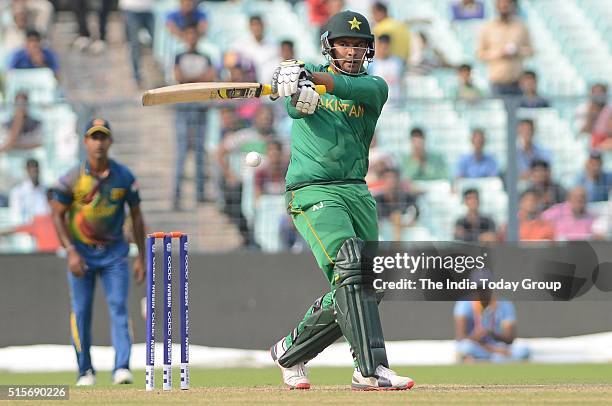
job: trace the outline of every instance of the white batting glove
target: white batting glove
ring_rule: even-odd
[[[283,61],[273,74],[272,83],[272,94],[271,98],[275,99],[279,97],[291,96],[298,91],[298,83],[300,78],[306,76],[306,71],[304,68],[304,62],[294,59]]]
[[[316,92],[315,88],[315,84],[309,80],[303,79],[299,80],[297,93],[293,94],[292,98],[291,103],[299,112],[303,114],[310,115],[314,113],[318,105],[320,95]]]

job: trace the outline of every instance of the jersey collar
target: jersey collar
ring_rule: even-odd
[[[109,163],[108,167],[102,174],[98,175],[94,175],[91,171],[91,167],[89,161],[86,159],[82,167],[82,171],[86,174],[92,176],[93,176],[99,179],[106,179],[110,176],[112,165],[113,167],[113,160],[109,158]]]

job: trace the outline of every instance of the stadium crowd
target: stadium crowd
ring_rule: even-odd
[[[540,94],[542,74],[528,62],[539,51],[526,19],[526,10],[519,0],[446,0],[448,25],[457,32],[478,23],[478,34],[471,45],[474,55],[459,61],[445,54],[445,48],[437,38],[435,25],[426,18],[403,18],[392,15],[399,7],[391,1],[309,0],[282,3],[290,13],[304,15],[308,20],[306,37],[282,36],[261,11],[243,12],[245,27],[234,27],[241,34],[222,43],[213,33],[215,13],[221,3],[241,7],[241,1],[221,2],[186,0],[164,3],[164,8],[152,0],[120,0],[116,11],[111,0],[100,1],[96,35],[88,27],[85,11],[93,6],[84,0],[69,3],[77,23],[72,52],[97,54],[107,52],[106,27],[109,15],[120,12],[125,19],[125,37],[136,90],[154,86],[142,65],[143,47],[170,43],[158,65],[169,84],[202,81],[269,81],[274,68],[282,59],[316,57],[319,33],[328,17],[341,9],[357,7],[371,16],[376,37],[376,58],[369,68],[370,73],[383,77],[389,85],[389,99],[385,109],[390,113],[425,105],[436,95],[427,91],[415,96],[411,83],[450,83],[444,97],[451,102],[453,113],[471,109],[487,114],[481,107],[493,98],[516,101],[518,123],[516,127],[519,204],[519,235],[522,240],[606,239],[610,237],[609,197],[612,184],[609,159],[612,148],[612,107],[608,99],[608,83],[595,80],[582,98],[572,99],[571,110],[559,110],[559,116],[571,124],[572,136],[583,146],[584,166],[573,180],[558,175],[565,172],[555,151],[542,142],[537,110],[554,110],[556,94]],[[451,157],[441,149],[436,127],[420,123],[416,112],[408,124],[392,130],[403,147],[395,150],[383,141],[389,139],[384,126],[379,127],[371,151],[368,184],[378,203],[382,239],[436,238],[432,217],[450,217],[443,235],[463,241],[504,241],[507,227],[505,214],[486,210],[505,211],[505,206],[481,207],[491,192],[485,185],[501,185],[496,195],[505,195],[506,157],[490,152],[496,130],[484,125],[470,126],[469,141],[458,131],[456,142],[465,145]],[[303,243],[282,211],[271,216],[274,245],[264,243],[268,236],[257,233],[255,215],[270,196],[281,196],[290,148],[289,129],[291,124],[280,103],[253,99],[219,104],[185,104],[176,107],[174,124],[177,150],[171,208],[176,211],[186,210],[182,191],[187,153],[192,149],[195,159],[196,204],[215,203],[220,207],[217,215],[227,215],[238,229],[245,248],[300,251]],[[34,173],[41,147],[48,153],[40,166],[45,170],[54,158],[48,147],[48,128],[32,103],[62,102],[62,61],[54,50],[49,36],[58,11],[66,8],[64,1],[18,0],[1,3],[2,96],[5,104],[0,139],[0,205],[17,214],[5,232],[37,234],[24,226],[45,227],[46,186]],[[448,194],[463,205],[448,212],[431,213],[428,203],[439,186],[448,184]],[[39,72],[53,90],[53,100],[45,99],[31,82],[32,78],[14,73],[26,70]],[[264,155],[264,164],[253,171],[243,165],[245,153],[256,150]],[[49,250],[49,244],[37,239],[39,249]],[[215,114],[217,127],[207,122]]]

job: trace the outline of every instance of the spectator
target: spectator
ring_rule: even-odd
[[[533,51],[527,27],[519,18],[514,15],[516,4],[513,0],[496,0],[496,7],[500,17],[486,23],[481,30],[477,50],[477,55],[479,59],[488,64],[489,76],[493,93],[500,96],[507,95],[520,95],[521,91],[518,81],[523,70],[523,59],[532,55]]]
[[[133,77],[139,88],[142,87],[142,75],[140,70],[141,46],[139,34],[142,29],[146,30],[151,38],[152,44],[155,30],[155,19],[153,13],[154,0],[119,0],[119,4],[124,13],[127,40],[129,45]]]
[[[389,220],[393,227],[394,233],[393,240],[401,240],[402,229],[413,225],[417,218],[419,213],[416,203],[416,196],[406,190],[401,184],[399,171],[393,168],[389,168],[382,174],[383,184],[383,191],[375,197],[378,215],[379,219]]]
[[[536,192],[540,198],[541,210],[546,210],[555,204],[563,202],[566,198],[566,191],[562,186],[552,180],[552,178],[549,164],[547,161],[536,159],[531,164],[528,187]]]
[[[387,34],[390,38],[391,54],[398,57],[404,61],[408,61],[410,57],[410,51],[411,47],[410,40],[410,34],[409,27],[402,22],[394,19],[389,16],[387,6],[381,2],[375,2],[372,7],[372,16],[375,22],[372,30],[374,35],[378,38],[383,35]]]
[[[297,230],[290,216],[288,215],[284,215],[281,217],[280,228],[280,238],[283,251],[290,251],[294,253],[299,253],[303,251],[307,245],[306,241],[302,237]]]
[[[598,121],[599,116],[603,110],[607,103],[608,97],[608,86],[604,83],[594,83],[590,89],[590,96],[588,101],[581,104],[577,107],[574,114],[574,118],[578,132],[591,134],[595,125]]]
[[[50,213],[50,209],[47,197],[47,188],[40,183],[40,173],[38,161],[29,158],[26,163],[26,169],[28,178],[21,183],[17,185],[11,190],[9,198],[9,205],[12,219],[18,224],[22,224],[30,222],[35,216],[42,215],[46,215]]]
[[[310,24],[320,28],[326,23],[330,16],[327,10],[326,6],[327,0],[306,0],[306,7],[308,12],[308,16]]]
[[[13,117],[7,122],[2,125],[6,135],[5,139],[0,144],[0,153],[15,150],[24,150],[36,148],[42,145],[42,139],[41,122],[31,117],[28,110],[28,97],[26,93],[22,92],[18,92],[15,97],[15,107]]]
[[[31,26],[43,35],[46,35],[48,30],[51,26],[53,18],[54,6],[51,1],[45,0],[15,0],[14,3],[19,3],[24,4],[28,13],[28,20],[31,21]]]
[[[391,39],[389,35],[384,34],[376,39],[376,60],[369,65],[369,70],[372,75],[382,77],[388,85],[389,91],[387,104],[396,104],[401,101],[402,91],[402,78],[404,71],[404,62],[398,57],[391,54]]]
[[[225,138],[226,134],[238,131],[238,130],[247,126],[246,123],[241,121],[237,114],[236,110],[236,106],[232,104],[229,104],[220,106],[218,110],[220,118],[220,137],[221,139]]]
[[[543,220],[541,216],[542,211],[541,194],[531,187],[520,195],[518,216],[519,224],[519,241],[554,241],[554,227],[549,221]],[[501,241],[504,241],[507,230],[507,224],[503,224],[500,228],[498,233]]]
[[[288,165],[283,149],[283,143],[277,140],[271,140],[267,143],[266,158],[263,165],[256,170],[254,180],[254,192],[256,203],[263,194],[270,195],[268,194],[280,195],[285,192],[285,177]]]
[[[306,0],[306,4],[308,11],[309,20],[311,24],[319,29],[318,31],[319,37],[323,32],[324,26],[330,17],[344,9],[345,4],[344,0]]]
[[[471,142],[473,147],[473,153],[463,155],[459,160],[456,176],[458,178],[470,178],[491,177],[498,176],[499,172],[498,165],[494,157],[484,153],[485,137],[484,129],[474,129],[472,132]]]
[[[483,96],[482,92],[473,82],[471,74],[472,70],[471,65],[467,64],[463,64],[458,67],[457,71],[458,75],[458,86],[455,92],[455,99],[461,100],[469,102],[473,102],[477,100]]]
[[[291,40],[282,40],[280,44],[280,50],[279,52],[281,61],[282,60],[295,59],[295,53],[294,42]]]
[[[244,247],[259,248],[255,242],[247,221],[242,211],[242,175],[246,169],[244,165],[244,158],[248,152],[255,151],[265,153],[267,143],[276,137],[272,109],[266,105],[261,105],[256,114],[253,127],[245,128],[234,133],[228,133],[219,146],[217,153],[217,159],[222,170],[222,186],[225,203],[225,212],[238,227],[242,237]],[[236,156],[237,168],[230,166],[230,155]]]
[[[525,71],[521,76],[519,83],[522,92],[522,96],[520,102],[520,108],[546,108],[550,107],[549,101],[539,96],[537,92],[537,74],[533,71]]]
[[[601,151],[612,151],[612,106],[607,106],[603,108],[597,123],[594,127],[591,140],[591,148]]]
[[[586,191],[582,186],[578,186],[570,190],[566,202],[557,204],[543,212],[542,217],[543,219],[552,223],[555,231],[555,240],[561,241],[570,240],[589,240],[593,235],[593,231],[592,227],[595,219],[595,217],[587,211],[587,196]]]
[[[76,0],[73,2],[74,8],[74,12],[78,25],[79,35],[73,43],[74,48],[81,52],[87,49],[96,54],[102,53],[106,48],[106,38],[108,17],[113,6],[113,0],[100,0],[100,8],[98,11],[98,25],[99,34],[98,39],[92,41],[91,33],[88,27],[87,16],[88,18],[88,0]]]
[[[181,183],[184,172],[184,167],[190,142],[193,142],[195,149],[194,153],[196,162],[196,198],[198,202],[204,202],[205,198],[204,193],[205,174],[204,173],[205,141],[207,106],[201,103],[183,103],[176,106],[176,126],[177,148],[174,197],[173,208],[180,211]],[[209,58],[197,51],[197,46],[199,35],[196,24],[185,28],[183,37],[187,45],[187,51],[176,56],[175,61],[175,78],[178,83],[206,82],[215,81],[216,73]]]
[[[521,179],[527,179],[530,173],[529,170],[534,160],[542,160],[548,162],[551,160],[551,153],[547,150],[535,144],[533,140],[535,133],[535,125],[532,119],[521,119],[517,127],[517,132],[519,144],[517,152],[517,167]]]
[[[221,73],[224,80],[235,82],[248,82],[256,80],[256,67],[251,59],[233,50],[228,50],[223,57],[223,68]]]
[[[535,189],[528,189],[520,196],[518,219],[519,217],[519,237],[521,241],[542,240],[554,241],[554,229],[551,223],[541,218],[541,206],[539,194]]]
[[[426,152],[425,143],[425,134],[421,128],[413,128],[410,133],[411,141],[411,153],[405,161],[403,165],[402,174],[404,178],[412,180],[439,180],[448,178],[446,164],[441,155]]]
[[[48,68],[52,70],[57,78],[58,77],[59,71],[59,67],[57,57],[54,51],[47,47],[43,47],[41,43],[42,39],[40,33],[30,29],[26,34],[26,40],[25,47],[16,50],[11,57],[8,65],[8,69],[20,69],[43,68]]]
[[[425,33],[422,31],[418,33],[419,41],[418,51],[415,51],[410,58],[410,72],[417,74],[421,74],[425,75],[428,74],[433,70],[437,68],[446,68],[451,67],[442,52],[430,43]]]
[[[480,289],[476,293],[476,301],[458,301],[455,305],[454,312],[457,355],[460,362],[489,361],[496,362],[528,360],[530,354],[529,349],[514,342],[516,335],[516,311],[511,301],[494,298],[491,289]],[[487,269],[474,271],[469,278],[481,286],[480,279],[492,280],[493,276]]]
[[[52,217],[49,210],[47,213],[43,214],[34,215],[30,221],[12,228],[0,232],[0,237],[18,233],[26,233],[35,239],[36,243],[36,251],[43,253],[53,253],[57,251],[61,245],[54,227]],[[52,190],[47,190],[46,194],[48,203],[52,198]]]
[[[383,176],[388,169],[398,168],[397,167],[395,156],[391,152],[382,149],[377,146],[377,138],[375,134],[372,140],[369,153],[368,161],[369,161],[368,171],[365,178],[368,188],[374,197],[383,192],[385,187],[385,183]]]
[[[232,47],[234,49],[242,55],[254,62],[256,70],[257,81],[261,83],[266,83],[270,82],[275,69],[278,65],[279,55],[279,50],[277,46],[265,38],[265,27],[262,17],[258,15],[254,15],[249,18],[249,26],[250,36],[238,40]]]
[[[479,238],[482,234],[495,231],[495,226],[494,221],[490,218],[480,214],[480,203],[478,190],[470,188],[465,190],[463,193],[463,202],[467,208],[467,212],[465,216],[458,219],[455,224],[454,239],[462,241],[479,241]]]
[[[592,151],[587,161],[585,167],[585,172],[579,176],[576,183],[585,188],[587,195],[587,201],[590,202],[607,201],[609,197],[609,194],[612,189],[612,173],[603,171],[602,166],[602,157],[600,152]]]
[[[461,21],[474,19],[481,20],[484,18],[484,6],[482,2],[475,0],[459,0],[451,5],[452,19],[454,21]]]
[[[198,8],[194,0],[180,0],[180,4],[179,9],[169,14],[166,20],[166,27],[172,35],[180,41],[184,41],[184,31],[189,26],[196,25],[199,36],[205,36],[208,28],[207,14]]]
[[[0,24],[0,33],[2,37],[3,48],[8,51],[12,51],[15,49],[24,47],[26,42],[26,32],[29,25],[28,15],[26,6],[19,2],[14,2],[11,8],[12,23],[8,24]]]
[[[223,67],[220,73],[221,80],[231,82],[256,82],[256,71],[254,63],[250,59],[236,51],[230,50],[223,55]],[[262,102],[259,98],[251,98],[235,101],[234,102],[237,107],[237,114],[241,120],[252,121],[258,109]]]

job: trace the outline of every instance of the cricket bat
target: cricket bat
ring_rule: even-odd
[[[258,83],[222,82],[195,82],[168,86],[149,90],[145,92],[142,97],[142,104],[145,106],[180,103],[197,102],[220,99],[236,99],[253,98],[272,94],[271,85]],[[326,89],[324,85],[315,85],[316,90],[319,94],[326,93]]]

